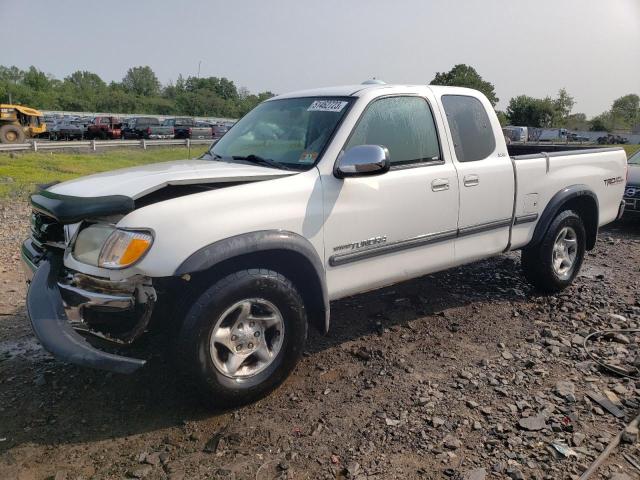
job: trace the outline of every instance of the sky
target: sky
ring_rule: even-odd
[[[609,109],[614,98],[630,93],[640,94],[640,0],[256,0],[111,0],[101,1],[55,0],[0,0],[0,64],[25,68],[32,65],[60,79],[77,70],[93,71],[107,81],[120,80],[130,66],[150,65],[164,84],[179,76],[197,75],[199,61],[201,76],[226,77],[253,92],[270,90],[275,93],[332,85],[359,83],[374,76],[389,83],[423,84],[431,81],[436,72],[446,71],[459,62],[469,64],[495,86],[503,110],[511,97],[521,94],[539,97],[556,94],[563,86],[576,100],[574,111],[592,116]]]

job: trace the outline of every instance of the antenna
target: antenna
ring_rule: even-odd
[[[367,85],[378,84],[380,85],[385,84],[387,83],[383,81],[375,78],[374,76],[372,79],[364,80],[366,81],[362,82],[362,85]]]

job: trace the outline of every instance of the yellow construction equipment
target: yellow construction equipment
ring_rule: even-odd
[[[6,104],[0,104],[0,143],[24,143],[26,138],[34,138],[46,132],[46,125],[43,119],[43,114],[38,110],[20,105]]]

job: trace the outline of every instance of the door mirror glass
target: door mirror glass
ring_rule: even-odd
[[[388,171],[390,167],[390,163],[389,152],[387,148],[377,145],[360,145],[349,148],[341,155],[338,161],[334,172],[336,177],[340,178],[377,175],[382,174]]]

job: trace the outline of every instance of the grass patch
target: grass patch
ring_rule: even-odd
[[[640,150],[640,144],[630,145],[631,144],[627,144],[623,145],[614,145],[623,147],[628,157],[629,157],[635,153]]]
[[[0,197],[25,197],[35,189],[37,184],[44,184],[56,181],[63,181],[90,174],[139,165],[188,158],[188,150],[184,147],[164,147],[147,150],[116,149],[93,153],[33,152],[26,153],[18,152],[0,154]],[[191,149],[191,157],[200,156],[206,150],[207,146],[198,146]]]

